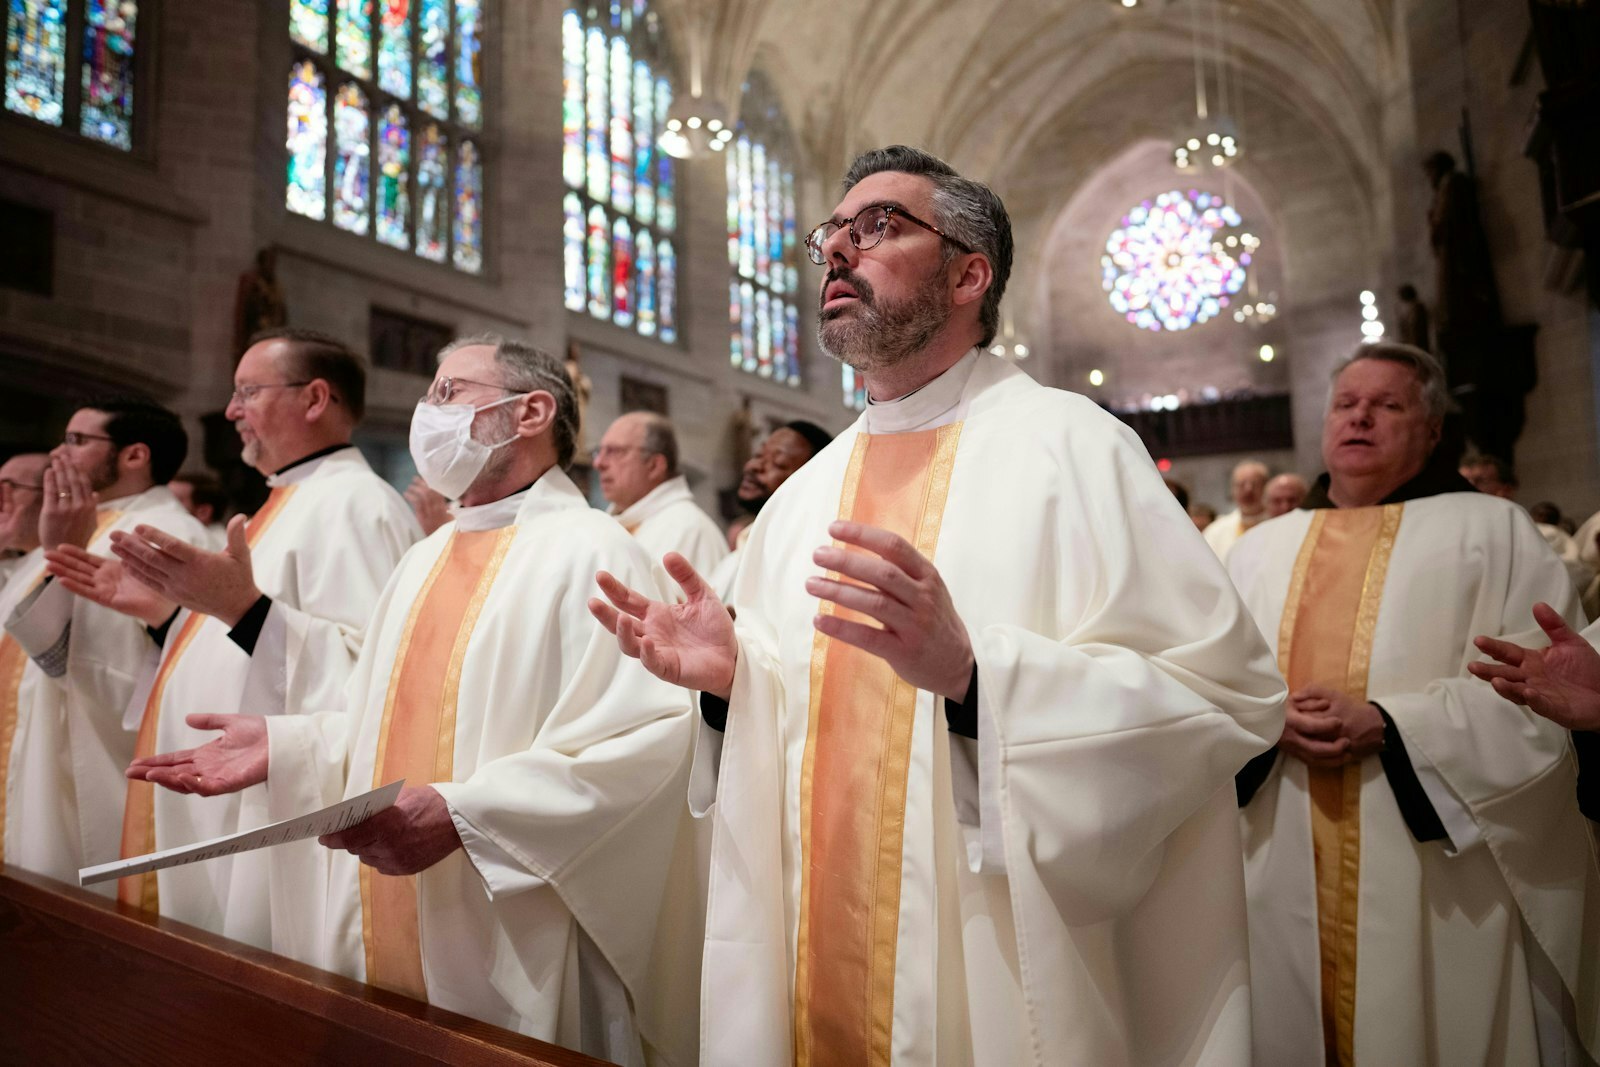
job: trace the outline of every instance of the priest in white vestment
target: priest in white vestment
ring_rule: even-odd
[[[152,641],[143,622],[70,593],[59,581],[39,581],[41,571],[33,571],[4,616],[5,631],[29,660],[21,669],[6,791],[5,862],[74,884],[80,867],[117,858],[125,768],[133,755],[134,737],[123,718]],[[44,478],[39,533],[42,553],[68,544],[105,554],[112,533],[152,522],[191,544],[203,540],[203,529],[164,486],[186,455],[187,437],[176,414],[145,401],[110,399],[79,408],[69,419],[63,443],[54,450]],[[108,884],[95,890],[110,895]]]
[[[616,419],[603,435],[593,463],[604,496],[610,503],[610,513],[638,540],[657,567],[658,580],[665,587],[672,586],[658,562],[668,552],[677,552],[687,557],[696,568],[708,573],[730,553],[725,538],[715,522],[696,504],[685,477],[679,472],[677,439],[670,420],[651,412],[631,412]]]
[[[625,1064],[641,1063],[643,1047],[693,1050],[692,1015],[669,1034],[639,1026],[658,918],[684,795],[692,730],[689,695],[625,659],[583,607],[596,568],[649,584],[650,563],[615,521],[590,509],[561,468],[571,460],[577,412],[562,364],[529,346],[486,336],[447,346],[433,388],[414,416],[411,448],[419,470],[436,490],[457,501],[454,521],[408,551],[380,597],[341,712],[304,715],[195,717],[192,723],[224,734],[200,749],[139,760],[129,773],[181,791],[214,794],[265,780],[272,817],[289,817],[404,777],[408,783],[395,807],[323,841],[313,856],[274,849],[272,932],[276,948],[309,962],[489,1022]]]
[[[44,561],[39,539],[39,525],[43,496],[43,476],[51,461],[45,453],[21,453],[0,464],[0,550],[11,554],[0,573],[0,620],[8,619],[17,603],[44,580]],[[15,745],[19,730],[19,689],[29,657],[11,636],[0,629],[0,863],[6,862],[4,843],[13,837],[11,825],[20,815],[15,805],[7,804],[14,764],[19,761],[55,760],[66,743],[59,730],[21,730],[25,739],[45,739],[44,747],[33,752]]]
[[[117,564],[81,552],[59,575],[71,590],[112,603],[124,593],[114,572],[126,569],[145,578],[139,611],[163,633],[162,646],[152,644],[148,676],[127,711],[137,735],[135,757],[193,747],[207,738],[185,722],[188,715],[201,712],[270,714],[337,706],[361,646],[364,627],[392,570],[421,533],[404,499],[373,472],[349,438],[364,412],[365,372],[360,359],[333,338],[306,330],[284,329],[258,336],[240,359],[226,415],[242,435],[244,459],[267,477],[271,495],[248,522],[240,515],[230,525],[228,546],[218,553],[189,549],[153,529],[112,537]],[[267,856],[253,852],[121,879],[118,897],[133,907],[161,914],[265,949],[271,946]],[[163,791],[142,780],[129,780],[122,820],[122,856],[126,858],[254,828],[267,820],[264,787],[204,800]]]
[[[1565,730],[1503,701],[1467,673],[1475,635],[1525,631],[1531,606],[1545,600],[1576,622],[1578,598],[1564,570],[1520,506],[1474,491],[1453,469],[1430,462],[1446,404],[1442,370],[1431,356],[1407,345],[1365,345],[1335,372],[1321,443],[1327,469],[1302,509],[1264,524],[1241,540],[1229,558],[1231,575],[1273,648],[1291,689],[1286,728],[1277,748],[1240,774],[1256,1027],[1255,1062],[1266,1064],[1561,1064],[1589,1062],[1597,1047],[1595,960],[1584,958],[1586,912],[1597,908],[1594,854],[1574,799],[1575,779]]]
[[[1458,472],[1478,491],[1514,501],[1520,482],[1511,463],[1498,457],[1476,454],[1463,458]],[[1578,541],[1558,526],[1534,519],[1535,527],[1561,561],[1581,597],[1595,580],[1595,569],[1584,559]],[[1585,619],[1594,617],[1585,603]]]
[[[1045,388],[986,352],[1011,260],[1010,223],[997,196],[920,151],[894,146],[857,159],[834,217],[806,239],[813,261],[830,268],[821,284],[821,341],[865,373],[873,403],[859,420],[784,485],[757,519],[732,599],[737,621],[680,556],[667,559],[688,600],[667,605],[605,576],[591,609],[652,671],[703,693],[690,804],[715,823],[702,992],[702,1061],[709,1064],[1243,1064],[1249,1056],[1249,980],[1232,774],[1279,734],[1283,689],[1252,620],[1134,436],[1084,397]]]
[[[1236,509],[1217,518],[1204,529],[1204,539],[1219,558],[1225,560],[1232,547],[1245,532],[1269,517],[1265,495],[1269,472],[1265,464],[1255,460],[1248,460],[1237,464],[1231,474],[1230,491]]]

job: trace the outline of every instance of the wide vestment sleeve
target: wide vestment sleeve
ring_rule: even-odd
[[[1575,804],[1576,766],[1568,733],[1558,725],[1499,697],[1490,686],[1466,674],[1466,663],[1481,657],[1469,642],[1476,634],[1509,635],[1525,644],[1544,642],[1527,634],[1533,604],[1542,600],[1556,608],[1575,630],[1582,626],[1581,605],[1564,567],[1519,508],[1495,508],[1482,539],[1484,576],[1454,671],[1417,688],[1391,691],[1377,678],[1368,695],[1389,713],[1415,763],[1425,764],[1465,806],[1506,881],[1530,932],[1555,966],[1575,1004],[1577,1033],[1592,1055],[1600,1055],[1600,879],[1586,821]],[[1395,607],[1411,614],[1404,628],[1429,626],[1426,603]]]
[[[450,806],[465,847],[515,951],[533,952],[538,945],[517,939],[520,902],[528,889],[551,886],[623,981],[637,1005],[645,999],[648,981],[673,981],[673,974],[652,975],[651,948],[684,803],[691,735],[689,693],[657,679],[618,649],[615,639],[593,620],[586,607],[596,570],[606,570],[633,587],[648,587],[651,571],[645,553],[620,530],[596,527],[596,536],[570,551],[558,574],[533,551],[523,555],[539,564],[530,574],[502,573],[499,582],[515,581],[538,606],[519,612],[520,626],[496,626],[494,663],[505,666],[504,707],[492,709],[485,718],[484,755],[505,750],[491,737],[519,733],[518,710],[536,719],[530,744],[479,764],[464,780],[434,785]],[[518,675],[561,679],[553,701],[535,707],[517,699]],[[659,1047],[672,1044],[671,1038],[650,1031],[648,1016],[640,1015],[646,1038]],[[548,960],[523,960],[528,976],[545,972]],[[528,529],[521,537],[553,536]]]

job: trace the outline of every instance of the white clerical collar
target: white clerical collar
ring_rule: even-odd
[[[588,508],[587,501],[565,472],[556,466],[551,466],[529,487],[501,499],[469,508],[453,502],[449,507],[459,530],[471,532],[499,529],[517,523],[524,523],[543,512],[566,508]]]
[[[685,475],[679,475],[662,483],[621,512],[610,511],[624,526],[631,528],[648,519],[666,507],[683,500],[692,500],[692,494],[688,487]]]
[[[489,503],[472,506],[464,506],[458,503],[449,504],[449,509],[459,530],[470,532],[476,532],[503,528],[515,522],[519,511],[534,487],[530,487]]]
[[[979,358],[979,350],[975,347],[943,373],[910,394],[890,401],[870,401],[864,415],[864,430],[870,434],[900,433],[938,428],[961,420],[965,413],[964,396],[968,382]]]
[[[326,463],[347,461],[353,454],[357,459],[361,455],[354,445],[346,445],[328,450],[297,462],[267,477],[266,484],[271,488],[298,484],[309,479]]]

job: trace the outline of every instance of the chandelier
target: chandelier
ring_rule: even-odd
[[[1179,135],[1172,151],[1173,164],[1180,173],[1193,174],[1209,169],[1222,170],[1232,166],[1243,153],[1243,137],[1235,116],[1240,110],[1235,99],[1236,90],[1227,64],[1227,38],[1223,30],[1219,0],[1195,0],[1191,7],[1193,35],[1193,60],[1195,79],[1195,119],[1190,128]],[[1209,9],[1212,59],[1208,61],[1202,25],[1205,9]]]
[[[683,159],[702,154],[707,150],[722,152],[733,136],[733,131],[727,120],[725,109],[715,102],[698,95],[674,99],[666,125],[658,140],[663,151],[676,158]]]

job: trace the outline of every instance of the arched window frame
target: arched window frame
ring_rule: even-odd
[[[321,173],[312,156],[297,176],[292,127],[286,137],[285,210],[467,274],[483,274],[487,260],[485,215],[488,177],[486,136],[493,95],[485,85],[484,43],[495,31],[493,0],[289,0],[287,33],[291,56],[285,84],[290,123],[294,123],[297,75],[308,70],[321,79]],[[341,95],[353,86],[365,101],[365,137],[346,140],[364,153],[364,175],[352,179],[340,152]],[[364,211],[349,211],[340,193],[356,185],[364,193]],[[403,204],[403,219],[379,207]]]
[[[149,156],[156,19],[158,0],[24,0],[8,3],[4,21],[0,23],[0,54],[6,58],[0,73],[0,111],[111,150]],[[37,70],[41,63],[54,68],[56,85],[42,96],[27,92],[24,69]],[[103,58],[97,69],[96,56]]]
[[[563,12],[561,27],[563,67],[563,227],[564,303],[570,312],[583,313],[669,345],[678,342],[677,269],[682,256],[677,211],[682,199],[678,161],[659,149],[659,136],[666,123],[674,93],[673,64],[663,25],[647,0],[610,0],[604,3],[578,3]]]
[[[802,350],[797,299],[799,284],[799,243],[796,223],[794,162],[797,156],[796,143],[779,98],[766,77],[759,70],[751,72],[743,86],[739,120],[726,154],[728,245],[729,266],[730,362],[735,368],[796,388],[802,384]]]

